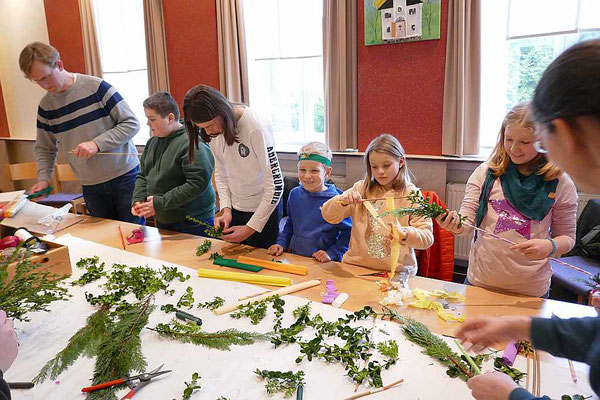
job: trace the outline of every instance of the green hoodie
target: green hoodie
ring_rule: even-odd
[[[140,172],[137,177],[132,199],[132,206],[137,202],[145,202],[148,196],[153,196],[153,203],[156,214],[155,218],[162,224],[170,224],[184,222],[187,215],[200,219],[206,219],[214,216],[215,194],[211,181],[214,168],[214,159],[208,147],[203,143],[199,143],[199,150],[195,150],[195,160],[191,165],[188,161],[188,147],[189,139],[183,126],[166,137],[152,137],[148,140],[141,158],[140,167]]]

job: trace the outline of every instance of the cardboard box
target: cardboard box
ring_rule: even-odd
[[[41,265],[39,269],[45,269],[49,270],[51,274],[62,276],[66,276],[71,275],[72,269],[68,249],[68,247],[63,245],[52,242],[41,240],[48,245],[49,249],[45,254],[35,254],[30,257],[31,263],[40,263]],[[10,280],[14,275],[17,261],[8,266],[8,275]]]

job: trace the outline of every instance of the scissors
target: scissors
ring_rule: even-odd
[[[118,379],[88,387],[83,388],[81,392],[91,392],[115,386],[125,384],[130,388],[130,392],[121,399],[122,400],[132,398],[135,394],[149,383],[152,378],[173,371],[171,370],[159,371],[165,365],[163,364],[151,371],[141,374]],[[134,380],[140,380],[137,385],[132,384]]]

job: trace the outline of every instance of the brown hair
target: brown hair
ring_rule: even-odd
[[[364,184],[360,194],[364,198],[368,198],[372,194],[382,189],[382,187],[372,175],[371,166],[369,156],[372,152],[382,153],[392,156],[400,163],[404,158],[404,164],[400,169],[392,185],[393,189],[400,191],[405,189],[407,182],[411,182],[406,158],[406,154],[400,142],[393,136],[389,134],[382,134],[370,142],[365,152],[364,159],[366,170],[366,174]]]
[[[180,117],[180,112],[177,104],[173,97],[169,93],[165,91],[160,91],[153,94],[146,99],[143,103],[143,107],[150,109],[154,111],[159,114],[162,118],[166,118],[171,112],[173,114],[176,121],[178,121]]]
[[[49,66],[51,68],[55,68],[60,57],[60,54],[55,47],[40,42],[34,42],[27,45],[20,54],[19,59],[19,64],[20,68],[28,79],[31,71],[31,67],[34,61],[39,61],[44,64]]]
[[[199,137],[206,143],[211,142],[211,137],[206,133],[204,129],[198,127],[194,123],[203,123],[211,120],[215,118],[219,115],[223,118],[223,133],[226,143],[230,146],[238,141],[235,130],[236,122],[234,111],[232,103],[224,97],[222,93],[210,86],[199,84],[188,91],[183,101],[184,122],[189,139],[188,157],[191,163],[194,158],[194,150],[198,149]]]
[[[508,125],[516,125],[534,131],[535,127],[529,107],[529,102],[523,102],[514,106],[506,115],[502,123],[497,142],[488,160],[489,167],[493,172],[496,177],[500,176],[504,174],[510,162],[510,157],[506,151],[504,144],[505,132]],[[527,169],[532,171],[537,170],[535,174],[543,175],[546,181],[554,180],[560,176],[562,172],[558,167],[548,161],[543,157],[536,157],[524,166]]]

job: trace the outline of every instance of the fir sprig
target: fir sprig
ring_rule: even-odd
[[[207,239],[205,240],[204,240],[202,244],[198,245],[196,249],[196,256],[200,256],[204,254],[211,248],[212,244],[211,240]]]
[[[268,335],[252,332],[246,332],[233,329],[227,329],[222,331],[212,332],[206,332],[199,326],[194,323],[182,323],[174,319],[168,324],[159,323],[155,328],[147,328],[156,332],[161,336],[170,338],[185,343],[190,343],[220,350],[230,350],[231,345],[238,345],[242,346],[254,344],[256,341],[269,340]]]
[[[379,215],[382,217],[389,214],[399,217],[407,215],[411,215],[427,217],[434,219],[441,215],[446,213],[448,209],[432,202],[431,198],[429,197],[424,198],[422,194],[418,191],[413,190],[408,194],[407,198],[411,203],[411,207],[400,208],[388,211]],[[459,215],[460,221],[458,227],[462,227],[462,222],[466,220],[466,217]]]
[[[81,269],[85,269],[86,271],[79,279],[72,282],[71,285],[78,285],[82,286],[86,284],[90,283],[99,279],[106,275],[107,273],[104,269],[106,264],[103,262],[99,264],[99,256],[92,256],[94,257],[84,258],[80,259],[76,264],[77,267]]]
[[[214,310],[224,305],[225,301],[223,298],[216,296],[212,301],[208,301],[203,303],[199,303],[197,307],[197,308],[202,309],[207,309]]]
[[[378,351],[384,356],[387,357],[390,362],[395,363],[398,359],[398,346],[395,340],[390,339],[390,340],[383,342],[378,343],[377,346]]]
[[[292,396],[299,386],[304,386],[305,384],[303,371],[299,371],[295,373],[291,371],[284,372],[280,371],[273,371],[257,369],[253,372],[262,378],[267,380],[265,387],[268,394],[273,394],[279,392],[284,392],[284,396],[288,397]]]
[[[67,300],[70,296],[62,284],[63,277],[53,274],[41,264],[31,262],[29,252],[22,256],[21,247],[17,248],[9,257],[0,257],[0,309],[4,310],[9,318],[25,321],[30,320],[26,317],[26,313],[37,311],[47,311],[50,303],[60,300]],[[14,275],[9,280],[9,267],[14,263]]]
[[[214,238],[218,238],[222,236],[223,236],[223,228],[221,227],[217,228],[213,226],[208,224],[205,222],[195,218],[188,215],[186,218],[188,220],[198,224],[202,226],[207,227],[206,228],[205,232],[207,236]]]
[[[403,321],[402,327],[404,335],[411,341],[419,345],[424,348],[423,353],[435,358],[444,365],[448,366],[455,365],[459,371],[457,375],[466,380],[474,375],[469,370],[469,366],[463,362],[461,358],[457,353],[453,352],[445,341],[434,334],[423,324],[409,317],[402,317]]]

